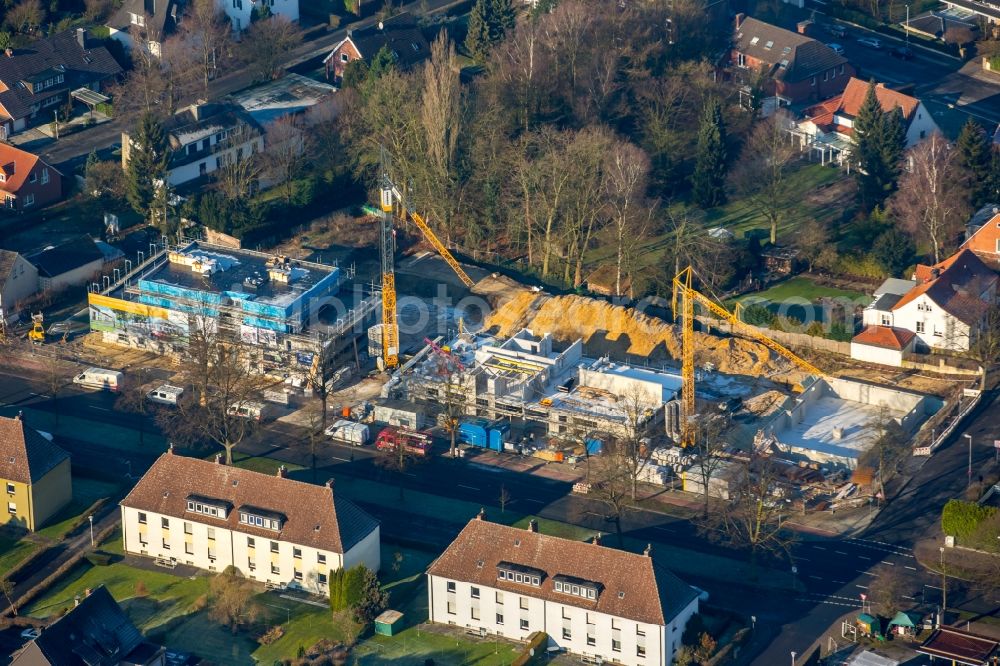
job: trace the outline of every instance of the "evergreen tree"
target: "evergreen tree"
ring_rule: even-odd
[[[130,138],[129,153],[126,172],[126,187],[127,199],[135,211],[151,222],[153,218],[153,211],[162,195],[170,156],[166,135],[160,122],[150,113],[145,113],[140,119],[138,128]]]
[[[884,112],[877,98],[875,84],[871,83],[853,124],[855,141],[854,156],[857,168],[856,175],[861,203],[864,208],[870,210],[880,205],[895,191],[905,148],[905,122],[898,106],[890,112]]]
[[[717,206],[724,202],[725,196],[724,187],[727,169],[727,140],[725,124],[723,119],[721,106],[718,100],[714,99],[707,103],[700,124],[697,144],[695,169],[692,178],[692,195],[695,202],[705,208]]]
[[[967,189],[971,204],[977,209],[992,200],[992,179],[991,175],[993,156],[991,143],[985,131],[979,123],[970,117],[963,127],[956,143],[956,151],[957,163],[963,173],[963,183]]]
[[[990,172],[988,181],[990,185],[987,195],[988,202],[995,202],[1000,201],[1000,151],[991,147]]]
[[[490,0],[476,0],[469,17],[465,45],[467,52],[478,62],[484,62],[492,45],[489,21],[490,7]]]
[[[516,15],[512,4],[512,0],[490,0],[490,18],[489,22],[490,26],[491,40],[494,45],[502,42],[515,26],[516,22]]]
[[[396,69],[396,57],[387,45],[383,45],[372,59],[367,72],[367,77],[370,82],[379,79],[390,71]]]
[[[881,190],[886,198],[896,190],[906,149],[906,124],[901,108],[897,106],[891,112],[884,114],[881,131],[881,142],[879,148],[880,166],[882,170]]]

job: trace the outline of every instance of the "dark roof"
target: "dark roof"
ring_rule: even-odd
[[[83,235],[68,240],[57,246],[51,246],[37,253],[27,257],[37,268],[41,277],[53,278],[96,261],[103,261],[104,255],[89,235]]]
[[[801,81],[833,68],[848,63],[847,59],[837,54],[826,45],[814,39],[753,18],[745,18],[737,29],[734,42],[734,46],[738,51],[768,64],[772,69],[771,75],[777,79],[790,82]],[[787,66],[780,66],[783,61],[787,61]]]
[[[37,482],[60,463],[69,457],[68,453],[29,427],[19,418],[10,418],[0,417],[0,477],[14,482],[29,484]]]
[[[27,117],[31,112],[31,106],[54,95],[98,82],[121,73],[122,69],[105,47],[88,44],[88,48],[81,47],[76,30],[70,30],[31,42],[27,47],[14,49],[11,56],[0,56],[0,83],[7,89],[0,93],[0,104],[12,118]],[[37,77],[64,74],[65,81],[34,94],[21,83]]]
[[[947,259],[933,266],[917,265],[915,275],[918,284],[899,300],[892,310],[897,310],[924,294],[940,307],[964,323],[971,325],[979,321],[989,305],[979,297],[991,284],[997,282],[997,275],[973,252],[967,248],[959,251]]]
[[[347,39],[350,39],[364,59],[371,59],[383,46],[387,46],[395,55],[397,64],[404,69],[429,57],[429,44],[417,25],[414,17],[407,11],[380,23],[350,32]]]
[[[151,654],[158,654],[160,648],[148,648],[141,633],[129,619],[105,587],[101,586],[82,599],[78,605],[41,632],[40,636],[13,660],[12,666],[50,664],[54,666],[116,666],[123,662],[145,664]]]
[[[107,21],[106,25],[121,30],[127,30],[131,25],[131,14],[147,17],[145,31],[147,40],[160,42],[177,28],[177,17],[181,14],[180,3],[174,0],[125,0],[120,9]]]
[[[198,514],[197,521],[264,538],[274,538],[331,552],[345,553],[378,528],[378,522],[349,500],[335,496],[332,485],[320,486],[166,452],[160,456],[121,504],[128,507],[191,520],[191,514],[187,512],[187,498],[191,495],[198,495],[229,503],[235,508],[224,519]],[[239,522],[240,508],[256,507],[286,517],[280,532],[260,527],[252,527]]]
[[[1000,9],[989,5],[971,0],[943,0],[944,4],[958,7],[986,16],[996,19],[1000,19]]]
[[[0,249],[0,288],[4,285],[15,263],[19,253],[11,251]]]
[[[664,626],[696,598],[697,592],[656,562],[655,558],[590,543],[555,537],[528,530],[497,524],[484,519],[472,519],[428,570],[430,575],[477,584],[588,609],[609,615]],[[574,578],[595,583],[600,587],[595,601],[555,591],[553,578],[557,576]],[[538,571],[544,574],[538,587],[498,579],[498,566],[502,564]]]
[[[170,163],[171,168],[202,160],[214,152],[229,147],[226,143],[214,143],[209,150],[192,151],[189,155],[184,149],[185,146],[194,144],[221,132],[228,132],[242,125],[249,127],[250,132],[258,134],[263,130],[254,119],[237,104],[229,103],[207,103],[191,105],[179,111],[164,123],[172,153]]]
[[[952,661],[969,666],[985,666],[989,658],[998,648],[998,643],[995,639],[946,626],[941,626],[915,651],[919,653]]]

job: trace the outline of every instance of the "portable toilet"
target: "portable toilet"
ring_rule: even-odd
[[[374,622],[375,633],[384,636],[393,636],[395,632],[402,628],[401,620],[403,616],[401,612],[394,610],[386,610],[377,617]]]

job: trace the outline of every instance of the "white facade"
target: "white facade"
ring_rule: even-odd
[[[183,519],[122,506],[122,527],[125,552],[155,558],[171,559],[180,563],[219,573],[232,564],[247,578],[260,582],[303,589],[316,594],[329,595],[328,583],[330,572],[343,567],[349,568],[360,563],[377,572],[380,566],[380,528],[376,528],[357,544],[342,555],[280,540],[279,533],[275,531],[275,539],[263,538],[223,527],[216,527],[197,522],[195,513]]]
[[[0,287],[0,323],[8,323],[15,319],[19,312],[19,303],[38,292],[38,273],[36,267],[22,256],[18,254],[11,265],[10,272],[7,276],[0,276],[0,280],[7,277]]]
[[[299,0],[219,0],[219,6],[225,13],[232,23],[232,27],[235,32],[241,32],[249,28],[253,10],[266,4],[272,15],[281,15],[292,21],[299,21]]]
[[[202,159],[194,159],[170,168],[168,172],[168,183],[174,187],[214,172],[232,160],[241,160],[252,154],[263,150],[265,140],[258,133],[246,132],[244,141],[227,146],[220,145],[233,129],[217,127],[205,132],[177,137],[185,142],[179,148],[174,150],[176,154],[186,156],[180,158],[183,162],[189,155],[192,159],[200,154]]]
[[[47,277],[39,276],[38,280],[39,286],[43,289],[49,289],[58,290],[63,288],[82,285],[88,282],[100,271],[104,264],[103,258],[99,258],[61,274],[53,277]]]
[[[897,327],[913,331],[920,342],[928,348],[955,351],[968,351],[970,344],[970,326],[947,312],[936,303],[926,294],[922,294],[914,300],[891,312],[893,325]]]
[[[550,643],[575,654],[591,657],[600,657],[605,661],[632,666],[661,665],[672,664],[674,655],[681,644],[681,636],[688,620],[698,609],[698,598],[694,598],[665,626],[648,624],[591,611],[572,605],[448,579],[428,574],[428,608],[430,621],[475,629],[524,642],[533,632],[544,631],[549,635]]]
[[[869,345],[851,341],[850,354],[852,359],[864,362],[872,363],[897,367],[901,367],[903,359],[904,353],[903,349],[895,349],[873,345]]]

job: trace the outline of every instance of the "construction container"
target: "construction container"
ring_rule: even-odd
[[[403,614],[395,610],[386,610],[377,617],[374,622],[375,633],[380,635],[392,637],[394,633],[402,628],[402,621]]]
[[[489,448],[495,451],[500,452],[504,450],[506,442],[509,436],[509,424],[503,421],[493,422],[489,430]]]
[[[341,411],[341,416],[345,419],[350,419],[351,415],[351,407],[349,406],[344,406]]]
[[[422,429],[428,424],[423,408],[412,402],[397,400],[384,400],[374,404],[374,421],[392,426],[414,429]]]
[[[563,462],[564,458],[564,454],[562,451],[546,449],[540,449],[533,454],[535,457],[552,462]]]
[[[457,434],[457,440],[462,443],[483,448],[487,448],[489,443],[489,422],[485,419],[472,419],[459,424]]]
[[[594,456],[600,454],[603,449],[603,443],[600,439],[592,438],[585,441],[586,450],[587,456]]]
[[[346,443],[356,446],[362,446],[366,444],[370,441],[370,432],[368,426],[360,423],[342,419],[338,419],[325,430],[325,434],[335,441]]]

